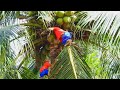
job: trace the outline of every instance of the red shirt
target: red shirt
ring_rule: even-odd
[[[50,61],[46,61],[43,66],[46,66],[48,68],[52,65],[48,62]]]
[[[48,69],[51,65],[49,61],[46,61],[42,67],[40,68],[40,72],[41,72],[46,69]]]
[[[61,37],[64,33],[65,31],[58,27],[54,27],[54,29],[53,30],[57,40],[60,40],[58,41],[62,42],[62,37]]]
[[[46,66],[42,66],[40,69],[40,73],[41,72],[46,69],[48,68]]]

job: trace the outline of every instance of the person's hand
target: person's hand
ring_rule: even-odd
[[[70,39],[68,40],[67,41],[67,42],[64,46],[72,45],[72,40]]]
[[[71,39],[70,38],[64,46],[75,45],[76,43],[74,41],[73,43]]]
[[[52,31],[54,28],[55,27],[52,27],[48,28],[48,30]]]

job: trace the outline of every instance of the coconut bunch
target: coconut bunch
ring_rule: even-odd
[[[70,27],[70,23],[74,23],[74,21],[75,21],[77,17],[75,15],[75,11],[56,11],[56,23],[59,25],[63,26],[64,29],[66,29]]]

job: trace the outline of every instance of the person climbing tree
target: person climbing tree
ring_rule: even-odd
[[[49,74],[49,68],[51,65],[50,60],[45,60],[44,64],[43,65],[40,69],[40,78],[44,77],[44,76]]]
[[[49,71],[50,68],[53,68],[56,62],[56,61],[52,64],[51,65],[51,61],[47,59],[47,61],[46,59],[43,65],[40,69],[39,72],[40,70],[40,78],[42,78],[46,75],[47,76],[49,76],[50,72]]]
[[[58,27],[51,27],[47,29],[53,31],[55,36],[57,40],[59,40],[61,44],[63,44],[65,46],[73,44],[72,43],[72,38],[71,40],[72,36],[71,33],[62,29]]]

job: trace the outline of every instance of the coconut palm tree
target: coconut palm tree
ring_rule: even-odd
[[[112,78],[118,79],[119,77],[119,62],[120,56],[119,58],[120,50],[120,33],[119,29],[120,25],[119,22],[120,18],[119,16],[120,12],[112,13],[114,12],[101,12],[96,15],[95,14],[93,18],[89,13],[90,12],[80,11],[76,11],[74,15],[76,15],[77,19],[73,22],[70,23],[69,27],[67,27],[68,30],[73,33],[73,38],[72,38],[75,43],[70,46],[64,46],[56,48],[56,43],[51,43],[53,35],[52,33],[48,31],[48,28],[54,26],[58,26],[65,29],[66,28],[61,26],[63,25],[58,25],[56,22],[56,11],[1,11],[0,14],[0,26],[1,24],[0,31],[0,67],[0,74],[1,78],[8,79],[12,78],[13,79],[19,78],[20,79],[39,79],[39,68],[42,66],[45,59],[50,59],[52,62],[53,67],[50,68],[50,72],[49,77],[45,76],[44,79],[48,78],[49,79],[105,79],[114,79]],[[16,55],[15,53],[11,47],[11,43],[13,45],[14,42],[17,42],[16,50],[20,48],[20,49]],[[24,21],[22,22],[19,21]]]

